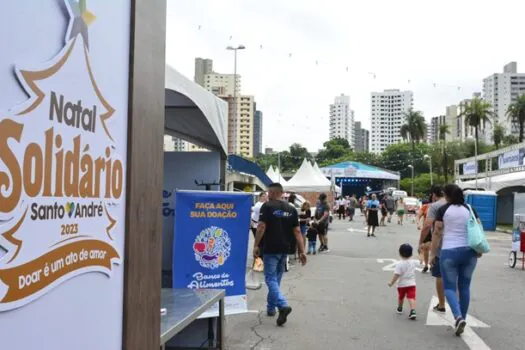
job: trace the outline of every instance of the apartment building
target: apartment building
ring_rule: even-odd
[[[516,101],[517,97],[525,93],[525,73],[517,73],[517,62],[510,62],[503,67],[503,73],[495,73],[487,77],[483,81],[483,99],[487,101],[492,105],[495,115],[495,119],[491,125],[487,125],[487,133],[492,134],[492,125],[496,122],[504,126],[507,132],[517,135],[519,132],[518,126],[509,121],[506,113],[510,105]]]
[[[362,123],[358,121],[354,122],[355,142],[354,150],[357,152],[369,152],[369,130],[362,128]]]
[[[354,126],[354,111],[350,107],[350,97],[343,94],[339,96],[335,97],[334,103],[330,105],[329,130],[329,139],[342,138],[347,140],[351,147],[355,147],[354,135],[355,137]]]
[[[405,120],[404,114],[413,108],[413,95],[412,91],[401,91],[398,89],[387,89],[382,92],[371,92],[371,123],[370,148],[372,153],[381,153],[391,144],[399,143],[402,139],[400,134],[400,130]]]

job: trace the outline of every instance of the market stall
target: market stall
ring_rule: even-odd
[[[321,177],[316,171],[312,165],[308,160],[304,159],[300,167],[291,179],[284,185],[284,189],[287,191],[298,193],[302,195],[307,200],[312,204],[316,203],[320,193],[325,193],[328,197],[328,201],[331,202],[334,198],[335,194],[333,190],[331,182],[325,177]]]
[[[513,214],[523,213],[521,206],[516,206],[517,202],[520,202],[519,198],[522,196],[525,191],[525,184],[523,180],[525,172],[521,171],[517,171],[504,174],[487,177],[478,178],[477,180],[459,181],[458,184],[463,190],[477,189],[489,191],[493,191],[497,193],[497,224],[513,224]]]
[[[164,181],[162,201],[163,225],[162,284],[163,288],[180,287],[187,284],[173,279],[177,268],[174,263],[174,243],[176,235],[184,233],[175,231],[175,223],[177,219],[175,207],[176,190],[219,190],[224,188],[227,154],[227,119],[228,107],[227,103],[190,80],[168,65],[165,66],[165,134],[173,136],[207,149],[201,152],[164,152]],[[200,307],[182,318],[185,327],[172,328],[177,330],[177,335],[167,344],[171,347],[194,347],[209,338],[210,329],[214,330],[220,338],[222,313],[218,315],[219,319],[210,325],[209,319],[199,319],[215,301],[206,300],[207,293],[203,293],[196,299]],[[180,300],[180,296],[163,293],[174,300]],[[189,293],[183,289],[179,289],[182,296]],[[215,339],[216,345],[221,343]],[[163,323],[165,327],[170,326]]]

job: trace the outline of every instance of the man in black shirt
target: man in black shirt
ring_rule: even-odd
[[[267,308],[267,312],[268,316],[274,316],[278,308],[279,314],[277,321],[277,325],[281,326],[287,321],[287,317],[292,311],[280,289],[281,280],[285,267],[287,256],[293,240],[296,240],[299,251],[299,258],[303,266],[306,264],[306,256],[304,252],[304,247],[303,238],[300,231],[297,210],[285,202],[281,200],[283,190],[282,185],[278,183],[269,185],[268,192],[269,201],[263,204],[260,211],[259,223],[253,250],[255,258],[261,255],[259,244],[263,242],[263,254],[265,281],[268,287]]]
[[[319,195],[319,200],[316,206],[314,225],[315,225],[320,239],[321,245],[318,252],[329,252],[327,234],[329,217],[330,211],[329,206],[327,200],[327,196],[324,192]]]

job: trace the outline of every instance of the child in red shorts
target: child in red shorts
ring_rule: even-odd
[[[399,249],[399,253],[402,259],[396,264],[394,275],[391,281],[388,285],[392,287],[397,281],[398,285],[398,304],[397,313],[401,314],[403,310],[404,299],[407,298],[410,306],[410,312],[409,317],[412,321],[416,319],[416,287],[415,268],[418,264],[417,261],[411,259],[413,251],[413,247],[408,244],[402,244]]]

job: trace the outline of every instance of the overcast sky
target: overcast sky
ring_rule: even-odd
[[[225,46],[243,44],[248,48],[239,53],[238,72],[242,77],[242,93],[256,96],[257,108],[264,113],[263,146],[281,150],[298,141],[312,151],[317,151],[328,138],[328,111],[334,97],[342,93],[349,95],[356,120],[363,122],[366,128],[370,128],[370,92],[391,88],[408,89],[413,90],[415,109],[422,111],[427,119],[445,113],[445,106],[456,103],[482,89],[482,79],[495,72],[500,72],[506,62],[517,61],[519,69],[525,52],[522,19],[525,4],[518,0],[481,1],[477,0],[444,0],[437,2],[414,0],[378,0],[372,1],[335,0],[168,0],[167,35],[167,62],[189,78],[193,79],[194,57],[212,58],[214,62],[214,71],[233,74],[233,52],[225,50]]]

